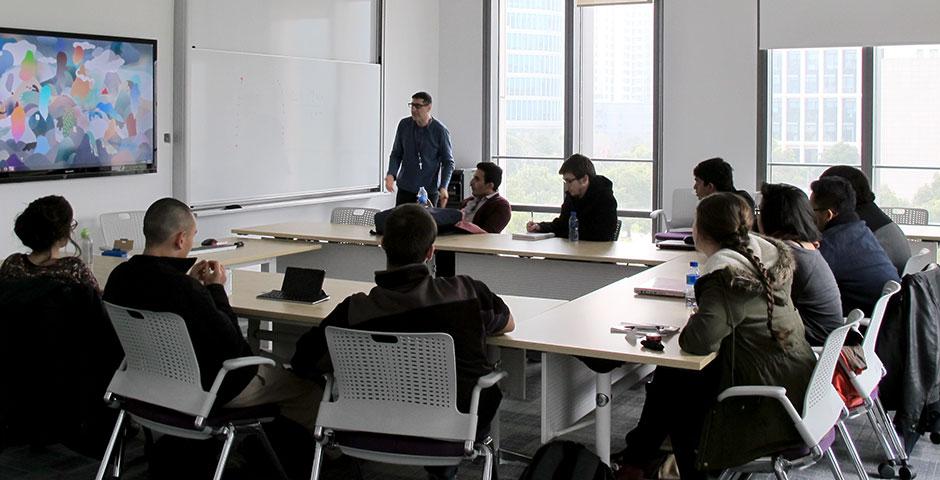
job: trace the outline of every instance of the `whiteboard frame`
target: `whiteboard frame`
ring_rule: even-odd
[[[384,132],[385,128],[385,93],[386,71],[384,62],[385,54],[385,1],[375,0],[376,15],[374,28],[377,45],[375,50],[377,57],[372,59],[379,67],[379,149],[377,161],[375,183],[333,189],[254,196],[248,199],[240,200],[238,204],[232,205],[225,201],[209,201],[191,202],[189,173],[190,169],[188,134],[190,130],[190,111],[187,99],[189,95],[189,54],[199,46],[192,44],[189,33],[195,28],[189,14],[189,0],[174,0],[174,72],[173,76],[174,90],[173,110],[174,114],[173,151],[173,196],[187,204],[195,211],[235,207],[229,211],[239,211],[242,207],[271,205],[272,207],[306,201],[317,203],[323,202],[332,197],[346,197],[354,195],[382,193],[386,162],[383,157],[385,150]],[[233,53],[252,53],[232,50]]]

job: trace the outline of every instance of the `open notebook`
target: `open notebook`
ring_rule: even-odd
[[[525,232],[523,233],[512,233],[512,239],[517,240],[526,240],[530,241],[541,240],[550,238],[554,237],[554,234],[550,232],[546,233],[538,232]]]

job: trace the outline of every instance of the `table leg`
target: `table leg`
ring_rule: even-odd
[[[456,268],[455,264],[456,260],[456,256],[455,252],[445,251],[435,251],[436,275],[438,277],[453,277],[457,273],[455,272]]]
[[[606,464],[610,466],[611,432],[611,373],[596,373],[595,443],[597,456]]]

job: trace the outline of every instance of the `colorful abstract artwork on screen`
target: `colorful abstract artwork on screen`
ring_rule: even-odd
[[[53,34],[0,31],[0,176],[9,177],[19,173],[28,175],[43,172],[59,173],[145,169],[154,165],[154,70],[155,42],[97,37],[84,38]]]

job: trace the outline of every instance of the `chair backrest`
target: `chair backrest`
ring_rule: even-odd
[[[613,241],[619,240],[620,235],[622,227],[622,220],[618,219],[616,224]]]
[[[111,248],[115,240],[125,239],[134,240],[135,249],[143,249],[145,241],[143,233],[143,222],[145,211],[125,211],[123,212],[116,212],[104,213],[99,216],[99,223],[101,227],[103,236],[104,247]]]
[[[875,351],[875,344],[891,297],[898,293],[901,288],[901,284],[892,280],[888,280],[883,287],[881,295],[874,305],[870,322],[867,328],[863,342],[863,347],[865,358],[876,356]]]
[[[921,248],[919,252],[911,256],[905,264],[902,276],[915,273],[920,271],[929,264],[936,261],[936,256],[929,248]]]
[[[317,421],[318,425],[336,430],[357,431],[461,441],[473,440],[471,433],[476,428],[476,416],[459,413],[456,407],[457,386],[454,344],[451,336],[443,333],[395,333],[327,327],[325,334],[333,366],[338,395],[336,402],[322,402]]]
[[[802,425],[797,425],[797,429],[808,446],[815,446],[831,430],[838,420],[845,406],[841,397],[833,385],[832,378],[840,356],[841,350],[849,330],[857,325],[863,314],[860,310],[856,309],[850,312],[845,325],[832,331],[826,341],[810,380],[804,401]]]
[[[371,226],[375,226],[374,217],[380,210],[372,208],[352,207],[337,207],[332,210],[331,217],[331,223],[336,224],[356,225]]]
[[[202,389],[199,367],[191,340],[183,318],[176,314],[168,312],[156,312],[127,308],[105,302],[109,316],[125,353],[125,364],[116,371],[107,390],[115,394],[196,416],[202,414],[201,410],[209,394]]]
[[[896,207],[882,207],[882,210],[890,217],[892,221],[898,224],[915,225],[927,225],[929,213],[928,210],[920,208]]]
[[[693,221],[696,207],[698,203],[698,199],[695,194],[694,190],[690,188],[681,188],[673,190],[671,213],[668,224],[668,229],[672,230],[679,228],[691,228]]]

